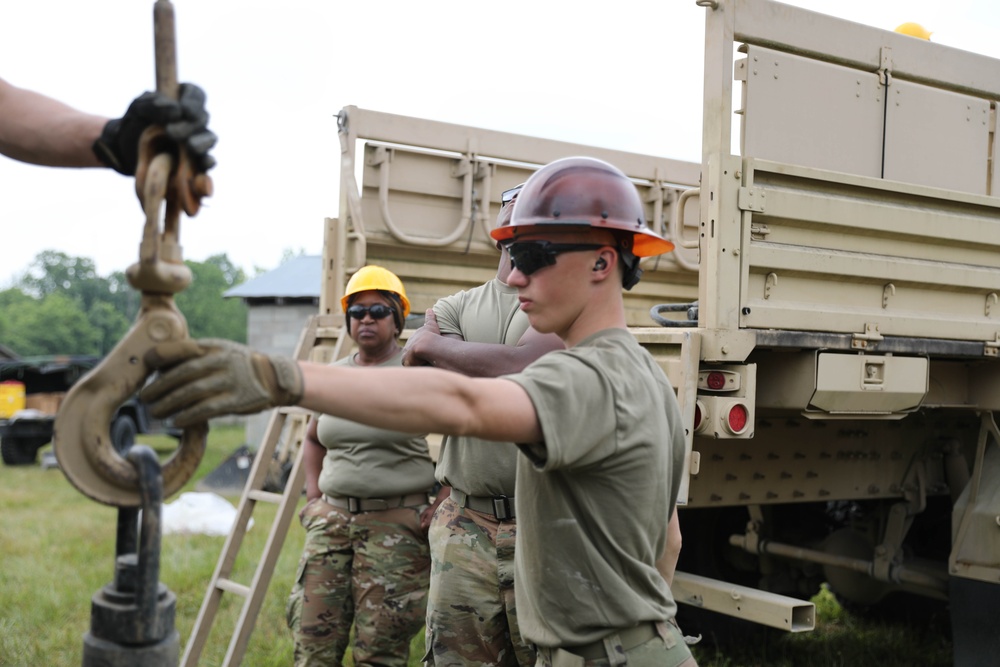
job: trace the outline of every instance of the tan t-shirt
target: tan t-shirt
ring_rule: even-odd
[[[422,435],[417,436],[369,426],[330,415],[320,415],[316,429],[319,441],[327,449],[318,483],[321,492],[334,496],[348,496],[364,498],[376,498],[428,491],[434,485],[434,465],[430,457],[426,440]],[[401,366],[402,354],[398,354],[378,367]],[[353,354],[333,364],[357,367]]]
[[[442,334],[458,334],[467,342],[516,345],[529,326],[527,316],[520,310],[516,288],[510,287],[495,278],[488,283],[439,300],[433,308]],[[449,436],[444,439],[438,458],[437,479],[443,484],[476,496],[514,495],[517,453],[514,443],[485,443],[477,438],[457,438]]]
[[[641,622],[667,620],[676,614],[676,604],[655,563],[665,550],[667,525],[675,503],[682,472],[684,434],[677,400],[664,372],[626,329],[609,329],[591,336],[573,348],[545,355],[519,374],[504,376],[525,388],[538,414],[545,442],[521,447],[517,473],[518,548],[516,552],[516,600],[521,634],[529,641],[542,647],[564,647],[594,642],[613,631],[630,628]]]

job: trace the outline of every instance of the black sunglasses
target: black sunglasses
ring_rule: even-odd
[[[513,188],[503,191],[501,195],[501,207],[505,206],[516,198],[518,194],[523,187],[524,183],[518,185]]]
[[[377,304],[367,307],[357,304],[348,307],[347,316],[361,321],[369,313],[374,320],[381,320],[393,314],[392,308],[383,304]]]
[[[530,275],[547,266],[555,265],[559,253],[588,250],[595,250],[606,246],[606,244],[563,244],[546,241],[523,241],[507,243],[506,248],[510,256],[512,268],[517,268],[523,275]]]

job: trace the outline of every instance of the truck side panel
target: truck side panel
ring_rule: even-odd
[[[524,181],[540,165],[562,156],[587,154],[609,160],[633,178],[646,203],[649,225],[666,235],[697,237],[697,222],[692,215],[685,235],[678,227],[676,202],[683,192],[698,184],[699,170],[696,164],[411,118],[348,107],[340,115],[342,157],[340,222],[331,222],[330,238],[342,238],[343,254],[326,262],[332,275],[324,292],[331,295],[320,303],[324,313],[338,313],[344,278],[365,263],[380,263],[397,273],[405,283],[415,312],[420,313],[443,296],[481,284],[495,275],[498,253],[489,233],[499,212],[501,192]],[[665,301],[694,301],[697,291],[698,248],[680,248],[676,254],[644,261],[644,278],[628,296],[628,317],[631,325],[651,325],[650,308]]]

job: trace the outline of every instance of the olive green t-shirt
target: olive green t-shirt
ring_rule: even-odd
[[[488,283],[439,300],[433,307],[441,334],[458,334],[467,342],[516,345],[529,326],[527,316],[520,310],[517,290],[494,278]],[[450,436],[444,439],[438,458],[437,478],[443,485],[451,486],[471,495],[479,496],[514,495],[517,454],[516,446],[512,443],[499,444],[468,437],[457,438]]]
[[[561,647],[585,644],[644,621],[664,621],[676,615],[676,605],[668,586],[654,565],[665,549],[668,521],[673,510],[682,473],[684,434],[676,395],[662,370],[626,329],[610,329],[596,333],[569,350],[548,353],[519,374],[504,376],[525,388],[537,412],[544,442],[521,446],[517,472],[518,547],[516,553],[516,600],[521,634],[529,641],[542,647]]]
[[[434,468],[425,438],[370,426],[328,415],[320,415],[317,426],[317,433],[320,443],[327,449],[318,483],[321,492],[334,496],[348,496],[364,498],[376,498],[428,491],[434,485]],[[398,354],[378,367],[401,366],[402,354]],[[353,354],[334,364],[356,367]]]

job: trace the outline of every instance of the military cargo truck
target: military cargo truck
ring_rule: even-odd
[[[0,359],[0,384],[20,386],[20,405],[11,404],[10,410],[0,410],[0,454],[5,465],[27,465],[36,463],[39,450],[52,441],[55,418],[60,405],[70,387],[100,362],[101,358],[89,355],[54,355],[42,357]],[[179,433],[170,422],[153,418],[149,413],[148,406],[136,396],[131,396],[114,413],[109,429],[111,440],[118,451],[123,452],[133,445],[138,433],[167,433],[173,435]]]
[[[681,512],[684,549],[674,591],[684,611],[697,608],[792,631],[813,627],[811,597],[826,581],[843,604],[870,611],[900,608],[899,595],[911,596],[951,613],[956,665],[985,664],[998,653],[1000,598],[1000,438],[994,413],[1000,408],[1000,173],[997,169],[996,109],[1000,94],[1000,61],[766,0],[698,0],[706,15],[703,153],[699,164],[466,127],[347,107],[339,115],[342,167],[339,218],[327,220],[322,316],[336,322],[346,278],[366,263],[382,264],[402,277],[417,313],[444,295],[491,279],[498,257],[488,234],[498,212],[500,194],[552,159],[581,153],[608,160],[630,175],[646,203],[648,224],[677,243],[676,252],[643,262],[644,278],[627,296],[628,320],[634,334],[661,363],[677,391],[685,421],[688,454]]]

